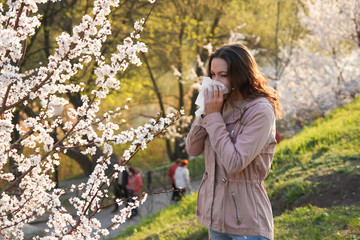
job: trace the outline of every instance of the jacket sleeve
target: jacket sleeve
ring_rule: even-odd
[[[261,151],[264,147],[271,132],[272,127],[275,121],[275,117],[272,106],[269,104],[261,104],[260,106],[256,106],[251,112],[249,108],[248,120],[245,125],[241,133],[236,137],[236,141],[232,142],[223,119],[219,112],[209,114],[204,118],[206,129],[209,135],[210,142],[215,151],[226,170],[230,175],[241,171],[248,166],[248,165]]]
[[[189,156],[197,156],[201,154],[203,152],[204,148],[204,141],[207,135],[207,133],[205,129],[202,125],[203,120],[202,117],[197,117],[193,123],[189,132],[186,139],[186,150]]]

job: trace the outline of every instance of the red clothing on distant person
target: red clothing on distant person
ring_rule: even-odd
[[[281,136],[279,131],[277,129],[276,132],[275,138],[278,144],[279,142],[280,144],[281,138]]]
[[[179,165],[176,163],[171,166],[170,167],[168,173],[169,178],[170,176],[171,184],[175,184],[175,182],[174,175],[176,170]]]
[[[133,195],[140,195],[141,193],[141,189],[143,185],[143,184],[140,173],[136,173],[135,175],[129,175],[128,180],[128,185],[127,183],[126,188],[129,190],[133,190]]]

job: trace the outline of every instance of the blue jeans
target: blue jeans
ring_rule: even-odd
[[[233,234],[221,233],[211,230],[209,230],[210,239],[213,240],[268,240],[267,238],[259,236],[242,236]]]

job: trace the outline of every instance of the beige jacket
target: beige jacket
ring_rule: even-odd
[[[194,121],[186,141],[186,151],[191,156],[196,156],[203,153],[205,160],[205,172],[198,191],[197,212],[197,219],[207,228],[215,231],[246,236],[262,236],[273,240],[273,219],[271,205],[266,190],[264,181],[270,170],[276,144],[275,135],[275,114],[272,106],[266,98],[258,98],[253,100],[245,100],[237,103],[235,108],[225,105],[223,115],[218,112],[209,114],[203,118],[199,117]]]

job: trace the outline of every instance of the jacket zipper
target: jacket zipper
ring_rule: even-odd
[[[239,220],[237,205],[235,199],[234,193],[232,193],[232,197],[234,204],[235,207],[236,221],[237,224],[240,225],[240,218]]]

